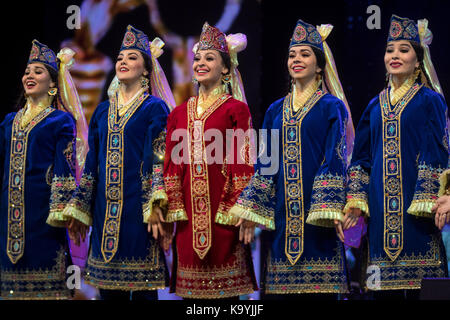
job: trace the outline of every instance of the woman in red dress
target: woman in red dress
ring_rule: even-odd
[[[195,53],[193,66],[194,76],[199,85],[199,95],[191,98],[174,109],[168,117],[165,160],[164,167],[164,187],[153,193],[153,201],[166,208],[164,218],[166,222],[177,222],[174,245],[174,263],[171,281],[171,291],[184,298],[203,299],[236,298],[240,295],[252,293],[257,288],[250,251],[248,244],[253,239],[254,224],[232,216],[228,212],[254,173],[253,164],[250,159],[251,140],[250,135],[251,117],[242,88],[240,75],[237,69],[236,53],[246,47],[246,37],[242,34],[225,36],[220,30],[205,23],[199,42],[194,48]],[[243,144],[233,143],[231,149],[227,148],[225,141],[226,133],[241,134]]]

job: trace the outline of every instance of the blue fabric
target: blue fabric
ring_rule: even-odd
[[[161,99],[147,95],[145,99],[130,117],[123,130],[122,148],[123,152],[123,169],[122,192],[120,196],[123,202],[117,251],[110,262],[105,261],[102,251],[102,243],[107,205],[105,194],[107,189],[107,156],[108,144],[115,144],[113,135],[108,142],[108,118],[112,116],[109,101],[102,102],[96,109],[89,124],[89,149],[81,183],[74,196],[81,210],[86,210],[93,218],[90,253],[86,270],[88,283],[104,289],[112,289],[129,290],[137,287],[151,289],[164,288],[166,273],[164,255],[156,242],[147,231],[147,224],[143,222],[143,212],[142,208],[145,197],[141,181],[142,177],[150,175],[155,161],[152,148],[152,143],[163,131],[166,125],[169,109]]]
[[[421,87],[406,105],[401,113],[399,125],[389,127],[390,119],[382,120],[382,107],[380,103],[380,96],[375,97],[366,108],[357,128],[354,148],[351,165],[349,169],[350,176],[356,172],[354,184],[349,183],[348,194],[359,194],[368,199],[370,217],[368,227],[369,251],[369,265],[375,265],[381,268],[381,289],[414,289],[419,287],[421,277],[442,277],[446,275],[443,248],[441,237],[431,218],[412,215],[407,212],[413,200],[434,202],[439,188],[439,172],[446,168],[448,159],[448,150],[445,142],[447,133],[445,114],[447,107],[442,96],[425,87]],[[403,247],[394,261],[386,254],[384,240],[386,211],[394,212],[393,208],[385,206],[385,186],[393,191],[388,197],[397,198],[396,202],[402,203],[402,209],[399,216],[403,218],[403,234],[400,239]],[[397,155],[399,159],[398,166],[401,170],[398,176],[400,184],[389,184],[383,170],[383,158],[386,153]],[[384,153],[383,146],[383,125],[400,143],[400,148],[393,147]],[[386,226],[395,231],[395,225],[386,222]],[[366,176],[363,183],[356,181],[362,176]],[[389,168],[384,169],[389,172]]]
[[[8,204],[10,184],[11,135],[15,113],[8,114],[0,126],[0,172],[1,182],[0,219],[0,240],[1,292],[2,298],[46,298],[69,297],[65,283],[65,269],[68,247],[65,229],[53,227],[46,223],[51,207],[58,208],[64,206],[75,186],[73,169],[72,164],[74,160],[75,123],[71,115],[65,112],[52,109],[50,113],[32,128],[28,135],[27,143],[25,168],[25,176],[21,183],[24,188],[25,242],[24,253],[17,263],[13,264],[7,254],[8,222]],[[63,184],[69,181],[73,182],[73,188],[63,188],[69,186]],[[11,280],[15,275],[16,281]]]
[[[346,162],[345,141],[345,128],[347,113],[343,102],[329,94],[325,94],[307,112],[300,125],[301,137],[288,130],[286,132],[286,139],[292,139],[293,143],[301,144],[301,155],[291,154],[292,158],[300,157],[303,190],[299,191],[303,199],[303,210],[295,203],[290,209],[286,208],[286,202],[290,203],[289,191],[285,187],[285,165],[290,145],[283,145],[283,108],[292,108],[284,104],[285,98],[279,99],[270,106],[266,113],[262,129],[268,129],[268,137],[264,142],[269,153],[273,142],[278,142],[278,158],[279,168],[274,174],[264,174],[264,170],[270,167],[273,163],[265,163],[259,157],[255,177],[240,197],[241,203],[259,203],[268,218],[274,214],[275,230],[270,232],[269,239],[270,244],[268,262],[264,282],[266,293],[280,294],[318,292],[346,292],[347,286],[345,255],[342,245],[336,235],[335,229],[305,223],[313,205],[320,212],[321,207],[334,211],[341,212],[345,203],[344,184]],[[299,236],[303,252],[293,266],[286,256],[286,217],[289,209],[291,215],[298,210],[303,217],[303,229]],[[286,175],[296,176],[297,172],[286,168]],[[296,117],[285,119],[289,123],[295,123]],[[280,135],[277,139],[272,140],[271,133]],[[299,245],[293,241],[294,246]]]

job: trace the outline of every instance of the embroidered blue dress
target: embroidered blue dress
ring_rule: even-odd
[[[342,219],[342,212],[345,202],[344,180],[346,175],[346,135],[347,111],[342,101],[318,89],[299,110],[294,113],[292,93],[273,103],[266,112],[263,128],[267,130],[267,138],[262,140],[265,148],[258,158],[257,172],[232,209],[233,214],[258,223],[273,230],[270,234],[270,247],[262,282],[266,294],[319,293],[342,293],[348,291],[344,247],[337,238],[332,219]]]
[[[0,126],[0,169],[1,186],[0,211],[0,251],[1,299],[66,299],[71,296],[66,284],[66,267],[69,257],[68,244],[62,214],[64,208],[76,186],[74,175],[74,164],[75,158],[74,149],[76,131],[73,117],[65,112],[47,107],[22,128],[21,122],[25,109],[8,114]]]
[[[88,225],[92,225],[90,254],[88,258],[85,278],[88,283],[101,289],[126,290],[154,290],[166,287],[167,271],[163,252],[147,230],[148,215],[144,215],[147,210],[152,190],[162,183],[162,167],[165,148],[165,128],[169,109],[162,100],[144,92],[136,96],[124,115],[119,114],[117,92],[115,97],[102,103],[96,109],[89,124],[89,149],[83,174],[79,186],[65,211],[66,216],[72,216]]]
[[[442,96],[416,82],[396,104],[392,107],[389,96],[389,88],[384,90],[370,102],[363,114],[357,129],[354,149],[349,174],[346,209],[351,207],[360,208],[368,218],[368,266],[372,266],[380,268],[380,284],[370,280],[366,284],[369,289],[391,290],[396,289],[419,289],[422,277],[442,277],[446,275],[445,254],[440,234],[435,225],[431,209],[437,197],[439,189],[439,176],[446,167],[448,160],[448,135],[446,125],[446,113],[447,107]]]

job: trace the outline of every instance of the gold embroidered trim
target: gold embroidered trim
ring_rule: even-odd
[[[236,251],[232,253],[235,258],[233,263],[228,265],[216,266],[204,265],[200,267],[195,266],[189,267],[185,266],[181,266],[179,260],[177,271],[176,295],[184,298],[207,299],[217,299],[230,297],[247,294],[254,293],[253,284],[248,274],[249,272],[244,250],[240,244],[237,244]]]
[[[8,192],[8,224],[7,243],[6,248],[9,259],[14,265],[23,256],[25,243],[25,203],[24,196],[25,188],[28,136],[32,129],[56,109],[48,107],[33,118],[29,124],[22,129],[21,126],[21,120],[25,109],[19,110],[15,116],[11,131],[11,139],[10,154]]]
[[[190,177],[192,216],[193,246],[194,250],[201,260],[205,257],[211,246],[212,237],[211,232],[211,212],[209,190],[208,169],[208,165],[203,155],[203,150],[205,150],[204,131],[204,126],[205,122],[209,116],[231,97],[229,94],[223,94],[197,119],[196,109],[198,101],[198,97],[192,97],[187,103],[189,139],[190,161]]]
[[[61,300],[71,298],[70,292],[66,285],[66,251],[62,247],[56,254],[55,265],[49,269],[27,270],[12,270],[2,269],[0,273],[1,291],[1,298],[7,300]]]
[[[117,96],[110,99],[110,105],[108,111],[108,122],[106,168],[106,186],[105,190],[106,206],[106,214],[103,228],[101,250],[103,256],[106,262],[111,261],[118,249],[122,211],[123,207],[123,189],[124,167],[124,145],[125,141],[124,136],[124,129],[127,123],[149,95],[145,90],[132,101],[125,114],[120,118],[118,110]]]
[[[379,101],[381,108],[383,131],[383,171],[384,213],[384,230],[383,245],[386,253],[393,261],[397,258],[403,249],[403,206],[404,208],[402,177],[401,136],[401,116],[404,109],[423,85],[415,83],[408,91],[395,105],[391,105],[387,88],[379,94]]]
[[[273,217],[269,218],[265,217],[248,209],[247,210],[247,206],[242,207],[241,205],[236,204],[230,209],[229,214],[237,217],[238,218],[243,218],[243,219],[251,221],[263,226],[271,230],[275,230],[275,224],[274,219]]]
[[[72,202],[67,205],[62,214],[63,215],[63,219],[70,220],[68,219],[73,218],[79,221],[88,226],[92,226],[93,220],[89,213],[84,212],[78,209],[76,205]]]
[[[306,221],[306,223],[313,225],[325,227],[330,227],[330,228],[334,227],[334,220],[344,221],[343,220],[343,214],[341,210],[324,209],[320,210],[318,209],[314,209],[316,210],[310,212]]]
[[[356,208],[361,210],[363,214],[367,217],[370,217],[370,214],[368,204],[366,200],[362,199],[352,199],[348,201],[347,202],[343,210],[344,213],[348,213],[349,212],[351,208]]]
[[[285,247],[285,255],[293,266],[303,253],[304,245],[303,237],[304,231],[304,207],[303,188],[302,165],[302,150],[301,137],[301,127],[304,117],[325,94],[322,90],[317,90],[310,98],[305,105],[296,112],[294,112],[292,94],[290,94],[284,99],[283,106],[283,129],[282,136],[283,150],[287,150],[283,154],[283,159],[284,181],[286,191],[285,194],[286,218]],[[296,149],[288,154],[285,153],[292,149]]]

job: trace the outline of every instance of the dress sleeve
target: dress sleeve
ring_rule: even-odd
[[[167,205],[167,197],[164,190],[163,171],[164,158],[165,152],[166,126],[168,113],[168,109],[165,103],[161,102],[152,106],[152,114],[151,121],[147,130],[143,158],[141,174],[142,190],[142,195],[143,219],[144,223],[148,223],[152,212],[153,206],[158,203],[163,207]]]
[[[82,176],[76,189],[72,197],[63,212],[63,214],[67,219],[72,218],[76,219],[88,226],[92,225],[92,210],[93,198],[98,181],[98,161],[97,161],[99,149],[99,144],[98,121],[100,105],[96,109],[90,121],[88,138],[89,150],[86,158],[85,165]]]
[[[370,127],[370,116],[371,104],[369,104],[359,121],[355,135],[355,142],[351,162],[347,171],[346,204],[342,212],[347,213],[352,208],[357,208],[361,210],[365,216],[369,217],[368,196],[368,192],[371,164],[371,150]]]
[[[346,126],[348,115],[343,103],[340,101],[330,109],[328,120],[329,124],[326,141],[324,159],[320,167],[316,173],[313,184],[310,210],[306,222],[313,225],[328,227],[334,227],[334,219],[342,221],[343,217],[342,211],[345,205],[345,191],[346,169],[347,158],[346,153]]]
[[[231,108],[231,119],[233,132],[233,136],[227,136],[226,144],[232,146],[232,153],[226,156],[222,169],[222,173],[225,177],[225,183],[218,209],[216,215],[215,222],[224,225],[234,225],[239,221],[239,217],[232,214],[230,210],[236,202],[238,197],[242,192],[249,182],[254,173],[253,159],[252,154],[255,149],[251,115],[248,106],[243,103]]]
[[[74,121],[71,116],[67,114],[63,123],[59,131],[56,147],[55,157],[53,165],[53,170],[51,186],[50,211],[47,221],[48,224],[55,227],[65,227],[65,223],[68,219],[63,215],[63,211],[70,199],[76,187],[75,172],[75,166],[76,156],[75,152],[76,134],[76,129]]]
[[[159,198],[167,201],[166,216],[165,218],[166,222],[173,222],[183,220],[188,220],[187,214],[184,205],[184,199],[182,187],[183,165],[171,157],[174,150],[178,144],[187,144],[188,137],[181,135],[180,140],[175,135],[177,123],[177,118],[179,114],[176,107],[169,115],[167,123],[166,146],[164,161],[163,177],[164,179],[164,190],[159,190]],[[187,155],[179,154],[180,158]],[[188,130],[182,130],[184,134]],[[182,148],[181,152],[186,149],[187,148]]]
[[[273,113],[274,105],[271,105],[265,115],[263,124],[259,139],[260,150],[255,169],[255,173],[252,177],[249,183],[240,194],[234,206],[230,209],[230,213],[237,217],[252,221],[269,230],[275,230],[275,224],[274,219],[275,213],[275,194],[274,177],[276,170],[271,170],[275,161],[271,161],[272,157],[278,156],[277,149],[274,153],[271,147],[273,141],[275,146],[278,146],[279,136],[272,133]]]
[[[407,211],[410,214],[425,217],[433,217],[434,215],[431,210],[438,196],[439,190],[439,177],[447,167],[449,156],[448,144],[447,111],[447,107],[441,95],[436,94],[432,96],[431,102],[427,104],[429,108],[429,116],[428,123],[418,159],[418,175],[414,194],[412,202]]]

